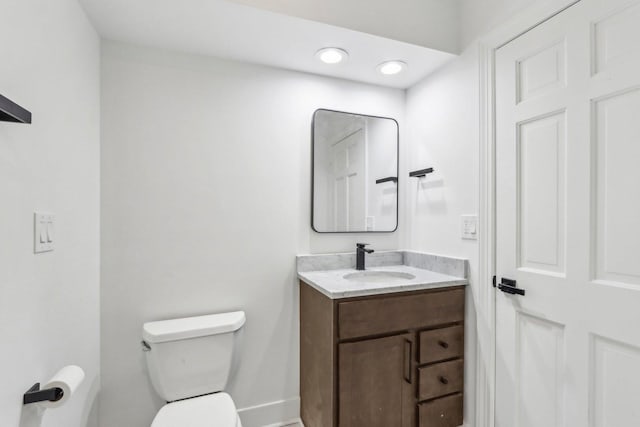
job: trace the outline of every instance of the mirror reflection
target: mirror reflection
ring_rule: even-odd
[[[398,205],[398,123],[393,119],[320,109],[315,112],[313,120],[313,163],[312,228],[318,232],[393,232],[397,227]]]

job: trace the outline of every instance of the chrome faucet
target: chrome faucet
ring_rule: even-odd
[[[356,270],[365,270],[365,253],[372,253],[375,251],[372,249],[368,249],[364,248],[369,244],[361,243],[357,243],[356,246],[357,246],[356,253]]]

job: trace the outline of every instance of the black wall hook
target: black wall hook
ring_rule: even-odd
[[[385,177],[387,178],[378,179],[376,180],[376,184],[379,184],[387,182],[398,182],[398,178],[396,177]]]
[[[58,401],[64,396],[64,391],[59,387],[40,390],[40,383],[35,383],[23,396],[23,404],[25,405],[45,401],[49,401],[53,402]]]
[[[426,176],[426,175],[434,172],[434,169],[432,168],[425,168],[427,169],[418,170],[411,172],[410,172],[409,176],[412,177],[422,177]]]
[[[0,94],[0,121],[12,122],[17,123],[23,123],[30,124],[32,120],[32,113],[5,97]]]

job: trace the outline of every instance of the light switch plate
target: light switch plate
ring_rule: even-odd
[[[478,219],[477,215],[462,215],[461,218],[461,236],[463,239],[474,240],[478,240]]]
[[[35,212],[34,215],[34,253],[39,253],[54,251],[54,225],[55,215],[51,213]]]

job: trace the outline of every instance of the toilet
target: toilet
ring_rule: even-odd
[[[143,348],[145,352],[149,375],[155,391],[168,403],[159,410],[150,427],[242,427],[235,405],[229,394],[223,392],[233,369],[239,332],[245,322],[245,313],[241,311],[233,312],[169,320],[149,322],[143,325]]]

